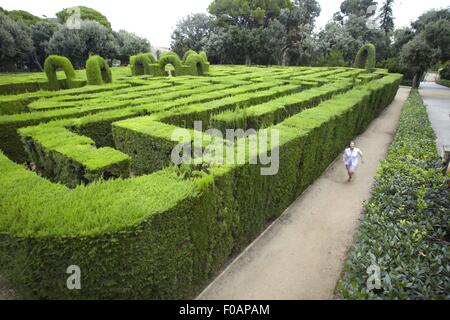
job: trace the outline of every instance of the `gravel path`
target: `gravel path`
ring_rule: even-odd
[[[426,82],[421,84],[419,91],[427,107],[427,109],[432,126],[437,136],[437,146],[440,154],[443,155],[443,145],[450,145],[450,89],[444,86],[429,82]]]
[[[409,93],[409,88],[400,88],[395,100],[378,119],[373,122],[366,132],[356,139],[357,146],[365,153],[365,164],[360,166],[353,182],[349,183],[340,156],[298,200],[253,243],[225,269],[197,299],[221,299],[240,300],[267,299],[284,300],[303,299],[332,299],[336,284],[340,276],[347,253],[351,246],[361,215],[363,201],[369,198],[372,184],[380,161],[386,157],[387,150],[394,137],[402,107]]]

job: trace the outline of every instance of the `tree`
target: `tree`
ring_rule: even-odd
[[[434,61],[443,63],[450,59],[450,20],[441,19],[429,23],[425,26],[424,31],[425,38],[428,44],[433,48],[434,52]]]
[[[341,5],[340,8],[343,15],[348,17],[352,15],[359,17],[363,17],[367,18],[375,15],[376,11],[377,10],[373,10],[377,4],[377,2],[372,0],[344,0]]]
[[[290,0],[214,0],[210,5],[208,9],[210,13],[217,17],[219,21],[227,25],[232,25],[250,29],[262,26],[267,26],[271,19],[273,19],[279,16],[282,9],[289,8],[293,5]]]
[[[423,31],[428,24],[442,19],[445,20],[450,21],[450,7],[446,9],[436,10],[432,10],[428,11],[420,16],[416,21],[411,24],[412,28],[415,29],[417,33],[419,33]]]
[[[363,44],[362,42],[355,39],[352,36],[345,27],[345,26],[338,22],[334,21],[330,21],[323,30],[319,32],[318,37],[318,45],[323,58],[324,57],[328,56],[333,49],[342,53],[345,61],[349,64],[352,60],[353,61],[357,51]]]
[[[55,25],[49,22],[45,21],[41,21],[31,26],[31,35],[33,42],[34,49],[32,53],[32,59],[37,66],[40,71],[44,71],[42,67],[48,54],[48,48],[49,42],[51,38],[55,32]]]
[[[78,30],[73,30],[66,27],[62,27],[61,29],[55,32],[49,42],[48,49],[50,54],[59,55],[67,57],[71,61],[75,68],[82,68],[84,62],[83,60],[86,55],[86,51],[87,51],[85,43],[81,39],[80,34]]]
[[[87,51],[86,52],[83,59],[83,64],[90,55],[98,55],[106,59],[112,59],[118,56],[118,48],[114,36],[109,31],[109,30],[99,23],[95,21],[90,21],[88,20],[81,23],[81,27],[79,31],[82,42],[84,42]]]
[[[33,49],[33,45],[31,37],[31,30],[21,21],[15,21],[3,13],[0,13],[0,71],[14,71],[19,69],[24,65],[25,65]]]
[[[316,18],[320,15],[321,9],[319,3],[315,0],[295,0],[293,6],[290,8],[282,9],[278,20],[285,26],[285,37],[283,37],[284,44],[279,49],[279,60],[281,65],[286,65],[288,52],[291,51],[301,51],[302,46],[304,46],[314,29]],[[302,56],[302,51],[298,53]]]
[[[178,22],[176,27],[171,36],[172,41],[171,44],[171,50],[176,52],[180,56],[181,56],[190,49],[197,51],[204,50],[205,46],[210,34],[214,28],[214,20],[210,15],[199,13],[201,14],[195,14],[189,15]]]
[[[217,28],[214,33],[211,33],[209,38],[205,45],[205,50],[208,54],[209,62],[217,64],[227,64],[238,63],[235,57],[240,57],[240,54],[239,50],[233,41],[233,39],[230,31],[224,28]]]
[[[403,48],[401,52],[401,58],[403,63],[414,73],[413,84],[413,88],[418,88],[423,75],[427,70],[431,64],[431,57],[433,53],[432,49],[429,46],[426,41],[425,37],[422,33],[414,37],[414,39],[407,43]]]
[[[76,7],[64,9],[55,14],[61,22],[61,24],[65,24],[72,15],[78,10],[79,10],[81,20],[89,20],[98,22],[110,31],[112,31],[111,24],[105,16],[99,12],[91,8],[83,6],[78,6]]]
[[[128,32],[124,30],[120,30],[119,32],[113,32],[118,50],[118,54],[117,58],[122,62],[120,63],[125,63],[129,61],[129,57],[136,54],[141,53],[150,52],[151,48],[150,42],[146,39],[140,37],[133,33]]]
[[[337,50],[331,50],[331,51],[327,56],[319,58],[318,64],[319,66],[334,67],[346,67],[349,65],[348,64],[344,59],[342,52],[341,52]]]
[[[217,25],[223,28],[223,31],[229,32],[234,42],[234,47],[237,47],[240,55],[245,57],[245,63],[248,65],[252,63],[252,57],[261,56],[261,41],[264,37],[264,30],[272,20],[278,18],[282,9],[291,8],[293,3],[289,0],[214,0],[208,8],[209,12],[217,18]]]
[[[386,36],[388,36],[393,32],[394,28],[394,22],[393,11],[392,7],[394,3],[394,0],[386,0],[384,4],[381,9],[381,11],[378,17],[380,21],[380,25],[381,29],[385,32]]]
[[[12,19],[16,21],[22,20],[21,21],[28,26],[30,26],[41,21],[43,21],[43,19],[33,15],[30,13],[26,11],[20,10],[11,10],[13,11],[8,11],[7,15]]]

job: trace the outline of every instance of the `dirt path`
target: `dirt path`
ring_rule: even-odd
[[[253,243],[225,269],[197,299],[229,299],[233,300],[250,299],[274,299],[278,300],[303,299],[333,299],[334,290],[360,219],[363,201],[369,198],[371,186],[379,163],[385,157],[396,130],[402,106],[409,93],[409,89],[401,87],[395,100],[378,119],[373,122],[366,132],[356,139],[357,146],[365,153],[365,164],[360,166],[354,181],[350,183],[346,183],[347,175],[340,156],[326,171],[298,200]]]

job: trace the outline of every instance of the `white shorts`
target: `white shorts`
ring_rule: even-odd
[[[357,168],[357,165],[355,165],[349,164],[351,165],[346,165],[347,170],[351,173],[355,173]]]

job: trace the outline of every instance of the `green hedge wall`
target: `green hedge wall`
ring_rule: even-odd
[[[179,175],[176,168],[169,168],[150,175],[132,179],[95,182],[87,186],[79,186],[69,192],[65,186],[51,183],[11,161],[0,152],[0,199],[0,238],[0,272],[24,298],[69,299],[123,298],[160,299],[192,298],[211,276],[217,272],[232,253],[238,251],[263,230],[267,222],[281,214],[323,171],[335,158],[352,138],[363,131],[367,126],[395,97],[402,76],[390,75],[319,104],[316,108],[305,110],[275,126],[280,132],[280,170],[277,176],[260,176],[260,166],[250,165],[211,167],[208,175],[198,178],[186,179]],[[66,289],[67,267],[76,264],[82,269],[82,291],[71,291]]]
[[[450,290],[448,266],[450,265],[448,234],[450,218],[449,214],[450,202],[449,190],[442,172],[435,142],[436,137],[431,127],[426,109],[418,92],[413,90],[404,106],[396,136],[388,152],[387,159],[382,163],[377,175],[370,200],[365,206],[365,217],[359,228],[357,239],[352,249],[337,289],[341,296],[346,299],[399,299],[403,300],[448,299]],[[367,287],[368,274],[367,269],[372,265],[377,265],[381,271],[381,289],[370,291]]]
[[[142,53],[135,56],[131,56],[130,59],[130,66],[132,73],[133,76],[145,75],[149,75],[152,74],[151,69],[151,65],[157,62],[154,56],[150,53]]]
[[[57,79],[56,71],[60,68],[63,70],[66,76],[69,88],[72,88],[72,83],[76,78],[75,71],[72,64],[68,58],[61,56],[54,55],[50,55],[45,61],[44,65],[44,69],[48,79],[49,90],[57,90],[61,88]]]
[[[369,43],[360,48],[356,56],[354,66],[356,68],[366,69],[371,70],[375,68],[376,64],[376,49],[374,45]]]
[[[95,56],[90,56],[86,63],[86,69],[87,81],[89,85],[101,85],[107,83],[112,83],[112,76],[111,71],[107,62],[101,57],[97,55],[93,55]]]
[[[37,172],[53,181],[62,183],[72,188],[74,188],[81,184],[88,184],[98,180],[106,180],[119,177],[126,178],[130,177],[130,158],[126,155],[117,150],[108,147],[97,149],[93,140],[84,136],[79,136],[67,130],[57,122],[33,127],[23,128],[19,130],[25,150],[28,154],[29,159],[35,164]]]

